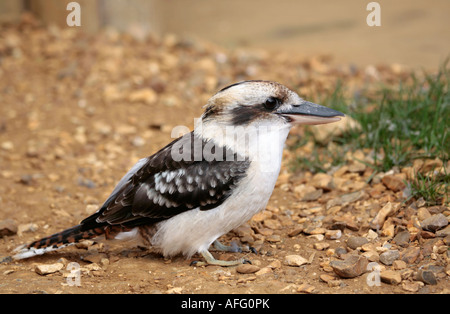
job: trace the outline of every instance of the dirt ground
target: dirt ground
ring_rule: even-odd
[[[292,173],[287,165],[294,153],[287,152],[281,175],[267,209],[241,228],[222,237],[224,244],[231,241],[256,247],[259,253],[212,253],[222,259],[245,257],[252,261],[253,269],[191,266],[191,261],[201,259],[198,255],[189,260],[179,257],[167,261],[157,253],[110,242],[89,243],[82,247],[71,247],[27,260],[11,261],[7,258],[15,247],[72,226],[97,209],[107,197],[118,180],[138,159],[153,153],[171,140],[173,127],[182,124],[192,129],[195,117],[199,117],[206,100],[221,87],[239,80],[252,78],[269,79],[283,82],[306,97],[318,92],[332,90],[337,80],[344,78],[349,87],[355,88],[408,77],[408,72],[397,65],[362,68],[335,64],[329,59],[321,57],[306,59],[289,55],[239,51],[230,52],[208,44],[181,40],[172,36],[141,41],[111,31],[89,36],[67,29],[45,28],[28,16],[19,26],[3,26],[0,33],[0,222],[11,218],[14,232],[0,239],[0,293],[276,293],[450,293],[447,238],[428,233],[429,238],[413,238],[415,227],[409,224],[412,212],[424,206],[414,203],[399,206],[397,216],[395,234],[408,229],[413,240],[401,247],[391,241],[394,235],[371,229],[369,223],[387,203],[401,204],[402,192],[375,184],[363,183],[371,171],[349,169],[330,175],[339,187],[316,185],[319,195],[306,200],[300,196],[303,185],[314,179],[314,174],[306,172]],[[397,249],[402,253],[411,248],[420,248],[417,256],[406,267],[377,264],[402,276],[400,282],[371,284],[371,271],[365,271],[347,280],[334,272],[331,262],[373,251],[379,255],[386,250]],[[418,270],[432,267],[437,284],[428,284],[416,279]],[[347,239],[364,236],[375,249],[349,248]],[[73,262],[82,267],[79,286],[71,284],[71,266]],[[59,270],[47,275],[37,274],[37,266],[61,263]],[[288,265],[286,256],[299,255],[305,259],[300,267]],[[439,213],[449,217],[449,207],[440,206],[426,209],[432,215]],[[334,239],[331,231],[341,230],[341,235]],[[336,199],[343,200],[332,207],[329,202]],[[297,128],[292,134],[299,135],[303,131]],[[344,201],[343,194],[352,197]]]

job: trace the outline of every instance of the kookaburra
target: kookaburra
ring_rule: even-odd
[[[303,100],[295,92],[276,82],[255,80],[236,83],[217,92],[207,103],[199,125],[191,132],[176,139],[153,155],[138,161],[119,182],[99,210],[73,227],[16,249],[13,258],[20,259],[42,254],[76,243],[84,239],[92,239],[104,235],[106,239],[137,239],[143,245],[155,247],[166,257],[182,254],[188,258],[199,252],[208,264],[227,266],[243,263],[244,259],[225,261],[215,259],[208,250],[212,244],[221,249],[230,249],[216,241],[219,237],[240,226],[266,207],[280,171],[283,146],[290,130],[296,124],[322,124],[339,121],[345,115],[338,111]]]

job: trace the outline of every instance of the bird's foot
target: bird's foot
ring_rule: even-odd
[[[221,241],[215,240],[213,244],[214,248],[220,251],[236,253],[249,252],[253,252],[251,253],[257,254],[257,250],[255,248],[246,246],[247,247],[242,247],[238,245],[234,242],[231,242],[231,245],[225,245],[220,242]]]
[[[195,261],[191,262],[191,266],[203,266],[212,265],[228,267],[229,266],[236,266],[242,264],[247,263],[251,264],[251,262],[245,258],[241,258],[237,260],[228,261],[215,259],[212,254],[208,251],[205,251],[200,253],[203,257],[205,261],[204,262],[200,261]]]
[[[220,251],[237,253],[241,253],[242,251],[242,247],[239,246],[235,243],[237,242],[231,242],[229,246],[223,244],[217,240],[215,240],[213,244],[214,248]]]

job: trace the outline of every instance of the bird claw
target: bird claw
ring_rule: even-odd
[[[192,261],[190,264],[190,266],[196,267],[199,266],[206,266],[207,264],[207,263],[200,261]]]
[[[226,267],[231,266],[236,266],[242,264],[252,264],[251,261],[244,258],[232,261],[218,260],[213,257],[209,251],[203,251],[205,252],[201,252],[201,254],[205,260],[206,261],[192,261],[189,266],[197,266],[195,267],[202,266],[213,265]]]
[[[229,246],[223,244],[217,240],[213,243],[214,248],[220,251],[236,253],[241,253],[243,252],[242,247],[241,247],[236,244],[237,243],[232,241]]]

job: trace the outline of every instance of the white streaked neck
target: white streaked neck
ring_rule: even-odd
[[[254,122],[246,126],[231,126],[211,120],[204,123],[198,124],[194,130],[194,134],[206,140],[212,141],[216,145],[220,147],[226,147],[243,157],[247,158],[251,161],[257,161],[267,165],[271,164],[273,165],[281,163],[282,150],[290,129],[290,125],[284,123]]]

